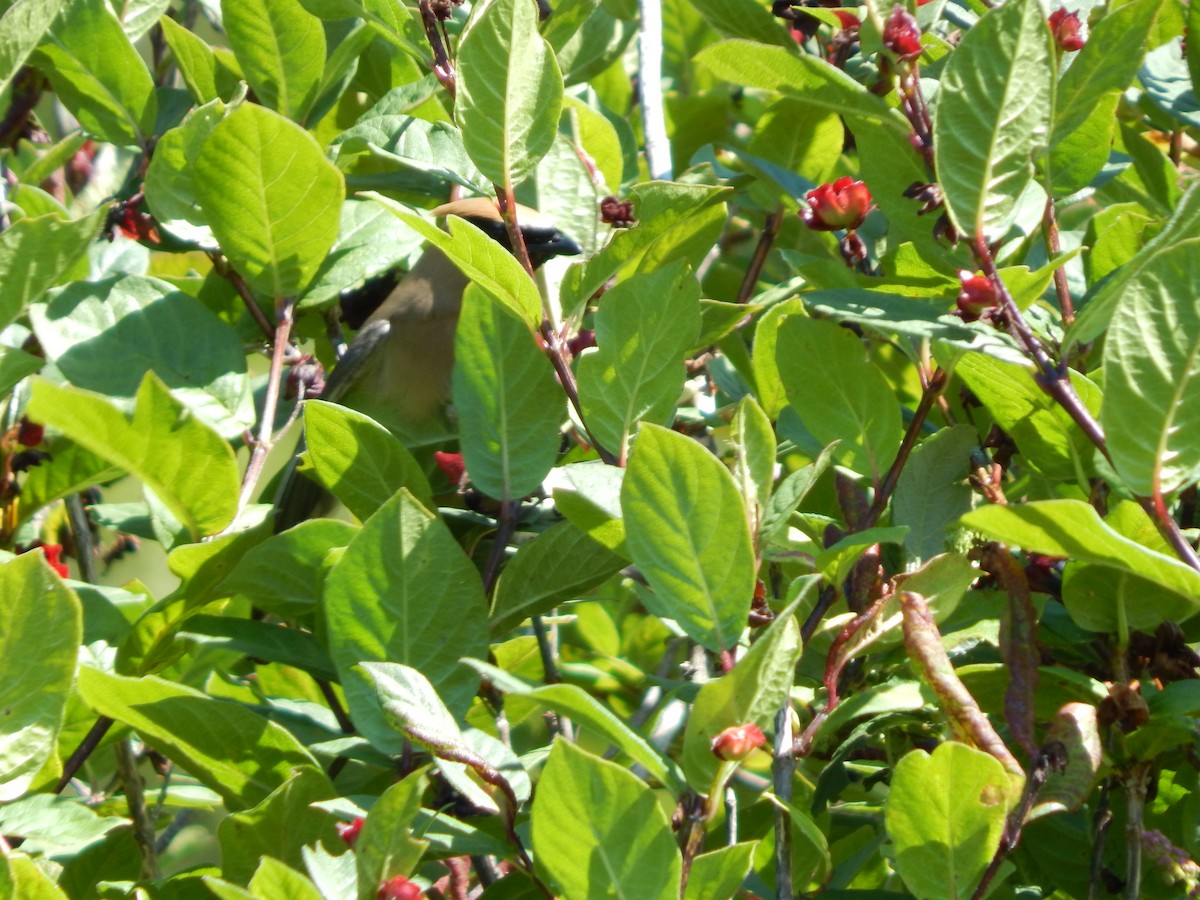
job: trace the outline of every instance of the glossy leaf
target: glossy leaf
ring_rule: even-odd
[[[559,431],[564,415],[561,391],[548,358],[533,341],[525,324],[480,289],[467,287],[455,337],[455,359],[452,394],[459,421],[460,438],[464,460],[473,485],[487,495],[500,500],[517,500],[536,491],[554,464],[561,441]]]
[[[466,150],[485,177],[500,187],[523,183],[550,148],[558,126],[563,88],[556,56],[537,29],[537,8],[522,0],[490,0],[477,6],[466,29],[457,60],[457,89],[454,118],[462,128]]]
[[[320,85],[326,54],[325,35],[320,20],[305,10],[298,0],[221,0],[222,20],[229,42],[255,95],[262,104],[296,121],[303,121]]]
[[[899,410],[891,390],[879,369],[869,365],[860,340],[850,331],[827,321],[791,316],[781,324],[776,342],[775,356],[790,404],[816,439],[823,444],[839,441],[833,455],[845,465],[878,481],[888,469],[900,444],[902,433]]]
[[[967,472],[972,469],[971,454],[977,447],[978,439],[973,426],[961,425],[939,431],[925,440],[915,448],[898,481],[893,502],[893,521],[898,525],[906,525],[910,529],[904,544],[911,555],[926,560],[944,551],[948,527],[970,509],[971,491],[965,480]]]
[[[303,867],[301,848],[307,845],[318,845],[333,853],[342,845],[335,828],[335,818],[314,805],[337,795],[332,784],[321,770],[306,767],[299,769],[260,803],[252,808],[232,814],[220,823],[217,834],[221,846],[222,872],[226,877],[240,882],[250,879],[266,857],[295,868]]]
[[[341,678],[352,719],[374,746],[399,753],[404,741],[383,718],[373,685],[359,665],[366,661],[399,661],[418,670],[433,683],[448,706],[461,714],[469,704],[478,680],[470,671],[459,667],[458,660],[463,655],[479,657],[487,654],[486,605],[478,572],[444,525],[402,489],[369,518],[326,577],[323,606],[330,651]]]
[[[107,209],[103,208],[77,220],[63,221],[57,214],[20,219],[0,234],[0,324],[7,326],[23,313],[29,303],[40,299],[47,290],[56,284],[86,252],[90,243],[98,237]]]
[[[1105,395],[1101,419],[1115,468],[1131,491],[1143,495],[1174,492],[1200,477],[1200,302],[1190,288],[1200,276],[1197,254],[1200,242],[1193,239],[1161,253],[1127,280],[1110,325],[1104,352]]]
[[[1045,500],[1014,506],[992,506],[976,509],[961,518],[962,524],[1003,542],[1045,555],[1072,558],[1139,576],[1184,598],[1190,615],[1200,611],[1200,574],[1172,557],[1148,548],[1116,532],[1101,519],[1089,504],[1074,500]]]
[[[711,749],[712,740],[726,728],[750,723],[768,731],[779,710],[787,702],[796,663],[801,651],[800,629],[793,614],[794,604],[779,614],[766,632],[760,636],[729,673],[702,686],[693,706],[684,735],[682,763],[689,782],[696,791],[704,792],[708,790],[721,763]]]
[[[407,875],[411,873],[427,847],[429,843],[413,834],[413,821],[421,810],[421,795],[428,786],[428,779],[423,771],[418,770],[382,792],[363,823],[362,831],[354,845],[358,874],[358,882],[365,893],[377,891],[379,885],[397,875]]]
[[[885,807],[887,831],[896,848],[895,864],[907,888],[921,900],[946,900],[970,896],[999,845],[1008,810],[1013,799],[1011,781],[1001,764],[987,754],[952,740],[939,745],[931,755],[920,749],[909,752],[896,764]]]
[[[306,287],[336,239],[344,191],[342,175],[324,156],[317,142],[297,125],[263,107],[245,103],[214,127],[196,160],[195,190],[202,209],[227,258],[251,286],[273,298],[298,294]]]
[[[154,676],[127,678],[85,667],[80,670],[79,691],[85,702],[97,712],[134,728],[142,738],[217,793],[233,811],[257,805],[292,776],[293,766],[317,766],[316,761],[290,732],[239,704],[209,697],[196,690]]]
[[[68,0],[17,0],[8,7],[0,21],[0,92],[8,87],[26,60],[58,16],[63,7],[68,4]]]
[[[132,276],[120,276],[96,282],[76,282],[55,293],[48,304],[31,309],[31,321],[46,356],[74,386],[108,396],[130,411],[143,378],[152,371],[171,392],[172,396],[228,440],[238,437],[255,422],[242,343],[236,332],[194,299],[161,280]]]
[[[214,534],[230,524],[236,511],[240,476],[231,446],[171,397],[165,385],[149,372],[139,386],[132,420],[99,395],[74,389],[59,388],[47,381],[35,382],[29,404],[29,414],[40,422],[52,425],[89,451],[143,480],[194,536]]]
[[[1004,237],[1012,223],[1019,197],[1032,178],[1032,158],[1048,140],[1053,95],[1051,46],[1042,6],[1037,0],[1021,0],[989,11],[968,31],[947,64],[937,93],[934,138],[938,175],[949,213],[961,234],[991,242]]]
[[[157,107],[153,80],[145,63],[130,41],[108,4],[79,0],[70,0],[63,15],[38,49],[35,60],[48,76],[57,96],[87,130],[101,139],[117,144],[144,143],[153,132]]]
[[[684,357],[699,329],[699,285],[681,261],[660,269],[629,278],[607,293],[594,320],[598,350],[584,354],[579,363],[579,393],[583,415],[593,436],[608,449],[624,458],[628,443],[640,421],[664,426],[672,420],[685,378]],[[646,297],[656,297],[656,302],[646,303]]]
[[[57,737],[75,676],[77,649],[82,639],[82,620],[79,600],[48,567],[40,551],[32,551],[0,567],[0,706],[5,712],[3,729],[0,733],[0,800],[11,801],[23,795],[32,785],[39,771],[53,759]]]
[[[433,509],[432,491],[425,473],[409,451],[388,431],[366,415],[344,406],[319,400],[305,402],[306,460],[317,480],[335,495],[359,519],[366,520],[403,486],[426,508]]]
[[[625,560],[611,552],[567,520],[557,524],[522,546],[504,568],[496,589],[491,612],[490,631],[495,635],[507,633],[528,617],[545,613],[560,604],[585,595],[624,567]]]
[[[713,650],[732,649],[745,625],[754,586],[755,564],[749,528],[741,498],[728,470],[699,443],[657,426],[646,425],[641,430],[620,492],[629,552],[649,584],[657,614],[672,618],[696,641]]]
[[[551,748],[531,814],[532,838],[537,867],[556,884],[564,897],[581,899],[614,896],[635,896],[649,900],[676,900],[679,895],[681,859],[665,814],[649,788],[628,770],[594,756],[559,738]]]

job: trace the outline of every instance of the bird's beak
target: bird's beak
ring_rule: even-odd
[[[574,256],[582,254],[582,248],[570,238],[562,233],[557,233],[552,240],[542,245],[539,249],[543,251],[547,259],[556,256]]]

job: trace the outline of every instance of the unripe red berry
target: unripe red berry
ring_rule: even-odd
[[[766,737],[758,726],[753,724],[744,724],[727,728],[717,735],[711,742],[711,751],[719,758],[723,760],[742,760],[751,752],[766,743]]]
[[[17,442],[21,445],[27,447],[35,447],[41,444],[44,439],[44,426],[34,423],[23,417],[20,421],[17,436]]]
[[[65,578],[69,577],[69,571],[67,565],[61,562],[61,555],[63,548],[60,544],[43,544],[42,549],[47,562],[57,573],[60,577]]]
[[[461,484],[466,473],[465,464],[461,453],[450,453],[438,451],[433,454],[436,465],[451,484],[457,486]]]
[[[853,230],[860,226],[871,208],[872,199],[866,184],[846,176],[819,186],[805,195],[809,207],[801,211],[801,217],[809,228],[822,231],[832,231],[842,229]]]
[[[883,46],[901,60],[910,61],[917,59],[922,53],[920,26],[914,16],[901,5],[896,5],[885,24],[882,40]]]
[[[423,891],[416,885],[403,876],[396,876],[382,884],[377,894],[377,900],[419,900],[423,895]]]
[[[1077,12],[1068,12],[1065,8],[1061,7],[1050,14],[1048,23],[1056,42],[1061,49],[1067,52],[1075,52],[1080,50],[1084,47],[1086,42],[1080,32],[1082,23]]]
[[[340,822],[336,824],[336,829],[340,838],[350,847],[354,847],[363,826],[364,820],[362,817],[358,817],[350,822]]]
[[[975,321],[986,311],[997,306],[998,299],[994,284],[989,278],[981,274],[973,274],[965,269],[958,272],[961,285],[960,293],[957,299],[957,307],[965,321]]]

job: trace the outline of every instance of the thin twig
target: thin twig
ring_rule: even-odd
[[[96,721],[75,750],[64,764],[62,773],[53,791],[56,794],[60,794],[73,778],[99,744],[113,724],[114,720],[105,716],[99,716]]]
[[[275,330],[258,304],[253,291],[241,275],[234,270],[224,256],[215,251],[210,251],[208,255],[216,272],[230,283],[241,298],[247,310],[267,339],[273,338]]]
[[[255,441],[243,480],[238,503],[239,514],[245,509],[254,493],[267,456],[274,445],[274,422],[281,386],[283,364],[293,326],[295,301],[294,297],[282,297],[276,303],[277,324],[273,341],[271,363],[258,436]]]
[[[670,181],[673,176],[670,145],[665,122],[665,107],[662,88],[663,28],[661,0],[639,0],[641,26],[639,34],[638,82],[647,163],[651,179]]]
[[[1141,763],[1123,778],[1126,795],[1126,878],[1124,892],[1125,900],[1139,900],[1141,893],[1140,888],[1142,871],[1142,839],[1147,790],[1152,771],[1151,763]]]
[[[859,530],[865,530],[874,526],[879,520],[887,506],[894,491],[904,467],[916,444],[927,416],[947,383],[946,372],[939,367],[933,374],[923,390],[921,398],[907,429],[898,452],[882,482],[875,492],[874,500],[863,521]]]
[[[1063,408],[1110,464],[1112,460],[1103,430],[1079,397],[1070,381],[1066,367],[1056,364],[1028,325],[1000,276],[994,259],[982,236],[977,236],[973,244],[973,250],[977,263],[992,282],[1000,299],[1004,314],[1012,333],[1035,364],[1038,384],[1051,398]],[[1182,561],[1200,572],[1200,559],[1166,509],[1162,499],[1137,495],[1135,499],[1151,519]]]
[[[792,752],[793,738],[790,701],[786,701],[775,717],[775,738],[772,768],[773,789],[776,796],[782,801],[790,803],[792,799],[795,768],[795,758]],[[775,848],[774,860],[776,889],[775,900],[793,900],[791,885],[791,817],[785,809],[776,806],[774,810]]]
[[[782,204],[766,217],[763,229],[738,293],[736,302],[743,304],[747,302],[753,294],[754,288],[760,276],[771,248],[782,226],[784,212]]]
[[[88,518],[83,503],[81,494],[77,493],[67,496],[65,503],[75,548],[75,555],[80,567],[82,580],[90,584],[95,584],[97,580],[95,543]]]
[[[1070,327],[1074,321],[1075,317],[1065,266],[1060,265],[1053,271],[1053,277],[1063,323],[1064,327]],[[1061,252],[1060,238],[1056,218],[1056,210],[1053,198],[1048,197],[1043,218],[1043,232],[1046,245],[1048,259],[1052,262]]]
[[[142,856],[141,878],[153,880],[159,877],[156,843],[153,824],[150,819],[144,800],[143,780],[138,770],[138,762],[128,738],[117,742],[115,749],[117,764],[130,817],[134,823],[133,834]]]

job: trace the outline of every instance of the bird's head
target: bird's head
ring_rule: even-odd
[[[578,244],[556,227],[547,217],[530,208],[517,205],[517,219],[532,263],[535,269],[553,257],[579,255],[582,251]],[[458,216],[468,221],[510,251],[511,247],[507,231],[497,205],[489,199],[478,197],[458,200],[437,207],[433,212],[436,217]]]

